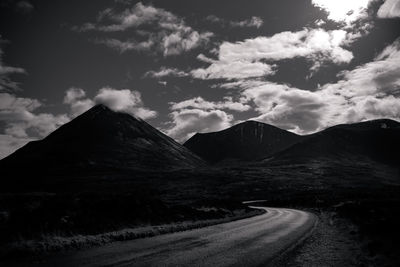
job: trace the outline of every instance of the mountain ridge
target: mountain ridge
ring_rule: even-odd
[[[184,143],[184,146],[188,148],[207,161],[211,163],[216,163],[222,160],[229,159],[234,159],[250,161],[254,160],[258,160],[273,154],[289,146],[300,139],[300,136],[271,125],[255,121],[246,121],[233,126],[229,128],[217,132],[205,133],[197,133]]]
[[[345,160],[349,161],[356,160],[362,160],[364,158],[391,165],[400,166],[400,162],[397,155],[400,150],[400,123],[394,120],[388,119],[378,119],[348,124],[341,124],[330,127],[319,132],[308,135],[299,142],[288,148],[272,156],[272,160],[297,160],[312,160],[316,159]]]
[[[368,158],[392,165],[400,164],[393,151],[400,150],[400,145],[398,139],[400,139],[400,123],[390,119],[378,119],[361,122],[335,125],[318,132],[306,135],[298,135],[271,125],[255,121],[247,121],[217,132],[203,133],[197,133],[184,143],[185,146],[210,163],[216,163],[234,159],[236,160],[255,161],[264,159],[279,160],[315,159],[319,158],[341,160],[347,159]],[[241,150],[253,151],[246,156],[237,154]],[[247,136],[243,139],[243,130],[247,127]],[[270,129],[269,135],[258,129]],[[237,130],[241,131],[239,140]],[[242,146],[243,140],[246,140],[246,144]],[[231,141],[236,138],[236,142]],[[280,143],[275,141],[280,139]],[[395,148],[390,151],[390,147]]]
[[[388,119],[380,119],[348,124],[339,124],[309,135],[299,135],[279,128],[275,126],[251,120],[240,123],[224,130],[207,133],[196,133],[182,145],[159,131],[143,120],[122,112],[116,112],[100,104],[83,113],[71,121],[61,126],[43,139],[31,142],[0,161],[0,167],[18,168],[19,166],[41,168],[75,168],[108,167],[125,169],[160,170],[201,167],[206,165],[204,161],[214,164],[225,161],[232,165],[235,161],[287,160],[307,160],[320,158],[331,159],[353,159],[365,157],[381,162],[394,165],[400,163],[395,154],[400,150],[400,122]]]
[[[70,166],[75,168],[93,166],[124,168],[166,169],[173,168],[189,168],[204,165],[203,161],[198,157],[171,138],[162,133],[143,120],[121,112],[116,112],[103,105],[97,105],[57,129],[41,140],[31,142],[0,161],[5,165],[27,165],[32,166],[38,164],[43,167],[50,167],[54,164],[61,168],[65,166]]]

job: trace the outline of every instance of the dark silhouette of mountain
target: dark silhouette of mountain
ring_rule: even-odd
[[[48,169],[59,169],[64,170],[84,168],[105,168],[158,170],[175,168],[189,168],[204,165],[203,161],[186,148],[142,120],[125,113],[115,112],[103,105],[97,105],[59,128],[42,140],[31,142],[1,161],[1,166],[11,169],[25,167]]]
[[[400,158],[399,154],[400,148],[400,123],[389,119],[381,119],[351,124],[346,124],[334,126],[317,133],[306,136],[299,142],[273,156],[274,160],[299,160],[322,159],[341,161],[346,160],[359,160],[368,159],[396,166],[400,166]]]
[[[183,144],[183,145],[201,157],[209,162],[214,163],[224,160],[235,159],[249,161],[262,159],[285,149],[289,147],[300,140],[301,136],[295,134],[264,123],[253,121],[247,121],[218,132],[206,133],[197,133]]]

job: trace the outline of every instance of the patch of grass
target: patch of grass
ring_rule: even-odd
[[[133,228],[127,228],[120,230],[92,235],[82,235],[64,236],[55,234],[46,234],[38,239],[28,240],[23,240],[15,241],[6,245],[0,250],[1,252],[0,257],[5,258],[27,256],[36,256],[40,254],[65,250],[88,248],[89,247],[98,246],[117,241],[123,241],[136,239],[150,237],[162,234],[185,231],[199,228],[246,218],[261,214],[265,211],[257,210],[248,211],[244,209],[240,210],[237,210],[229,216],[223,218],[191,221],[185,221],[168,224],[152,225],[144,226]]]
[[[314,160],[306,162],[272,162],[250,163],[233,166],[215,166],[209,168],[163,172],[141,172],[129,170],[102,170],[73,173],[43,174],[35,183],[30,179],[18,179],[4,187],[0,187],[4,193],[0,195],[0,239],[3,244],[23,240],[38,240],[53,237],[72,238],[77,235],[90,236],[153,225],[171,225],[179,222],[217,220],[231,218],[235,211],[243,210],[242,200],[267,199],[266,206],[275,207],[311,208],[323,211],[333,210],[342,216],[350,219],[359,226],[373,253],[382,253],[391,257],[399,250],[400,237],[392,233],[400,220],[391,213],[399,214],[400,192],[400,177],[398,169],[372,162],[335,162],[323,160]]]

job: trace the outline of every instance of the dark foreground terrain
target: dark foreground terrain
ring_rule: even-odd
[[[32,253],[54,252],[54,250],[74,250],[120,240],[127,240],[154,234],[134,234],[130,232],[99,242],[90,239],[85,243],[70,243],[66,246],[52,246],[51,242],[61,238],[92,235],[129,228],[181,223],[229,218],[251,215],[251,209],[240,203],[245,200],[256,199],[266,199],[265,205],[271,207],[287,207],[309,210],[318,215],[332,231],[340,231],[347,238],[358,244],[360,252],[369,264],[384,263],[390,266],[396,266],[400,261],[398,250],[400,242],[400,235],[397,228],[400,223],[400,181],[398,169],[374,163],[336,162],[314,161],[292,164],[282,162],[278,164],[266,163],[239,164],[235,167],[216,167],[204,169],[172,171],[168,172],[118,172],[114,170],[93,172],[89,175],[84,173],[67,175],[53,175],[43,176],[40,184],[30,182],[24,185],[26,192],[16,192],[16,188],[21,188],[20,182],[13,187],[9,183],[9,192],[1,194],[1,229],[3,248],[3,257],[11,258]],[[43,240],[39,248],[35,242],[25,242],[29,240]],[[317,235],[314,239],[313,243],[318,244],[322,239]],[[324,242],[329,245],[334,243],[328,236]],[[185,230],[183,226],[165,231]],[[10,250],[10,243],[18,244]],[[340,241],[335,247],[341,247]],[[332,248],[329,253],[338,249]],[[319,230],[324,233],[329,231]]]
[[[400,246],[400,175],[398,151],[400,151],[400,123],[384,119],[346,125],[338,125],[311,135],[299,136],[260,122],[245,122],[223,131],[195,136],[183,146],[140,119],[114,111],[102,105],[98,105],[64,125],[42,140],[31,142],[0,162],[0,260],[47,258],[65,251],[73,251],[114,242],[141,238],[202,227],[250,217],[261,213],[243,205],[242,201],[263,199],[266,207],[289,208],[310,211],[318,216],[321,223],[303,247],[293,251],[291,258],[278,259],[286,264],[342,266],[350,265],[400,266],[399,250]],[[357,251],[358,259],[345,252],[352,250]]]
[[[297,210],[289,209],[255,207],[266,212],[264,214],[250,218],[194,230],[158,236],[150,238],[123,242],[119,242],[102,247],[84,250],[78,253],[68,253],[54,257],[45,258],[35,262],[26,262],[22,261],[16,262],[16,266],[125,266],[257,266],[261,264],[267,264],[278,255],[283,253],[290,247],[301,241],[313,228],[317,221],[313,214]]]

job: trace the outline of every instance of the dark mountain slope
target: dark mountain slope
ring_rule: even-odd
[[[14,153],[1,161],[1,167],[10,169],[32,167],[30,168],[59,169],[63,170],[95,167],[99,168],[134,169],[142,169],[157,170],[175,168],[188,168],[202,165],[203,161],[187,149],[145,122],[128,114],[115,112],[103,105],[98,105],[61,127],[42,140],[31,142]]]
[[[392,120],[383,119],[351,124],[338,125],[305,137],[302,141],[281,152],[274,155],[274,160],[294,160],[317,159],[346,160],[359,160],[366,158],[391,165],[400,166],[400,123]]]
[[[236,125],[230,128],[218,132],[206,133],[198,133],[185,142],[184,146],[188,148],[195,153],[204,159],[212,163],[218,162],[222,160],[231,159],[236,159],[249,161],[261,159],[287,148],[300,140],[301,136],[295,134],[270,125],[254,121],[248,121]]]

